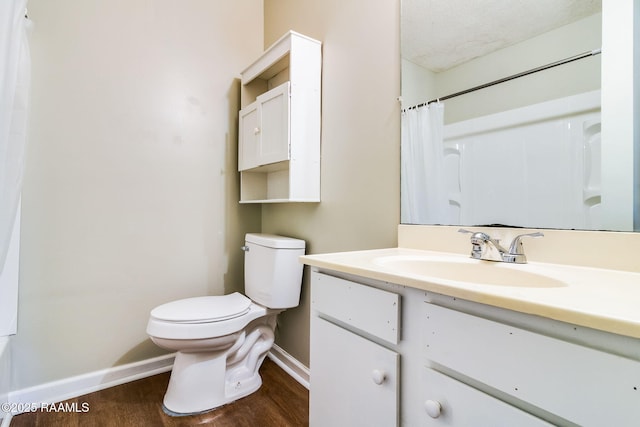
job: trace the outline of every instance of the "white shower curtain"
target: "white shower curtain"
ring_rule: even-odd
[[[444,118],[444,104],[438,102],[416,108],[404,110],[402,116],[401,153],[402,171],[401,196],[401,222],[407,224],[449,224],[449,209],[444,177],[444,151],[443,140]]]
[[[25,14],[27,0],[0,0],[0,275],[4,267],[16,215],[19,205],[25,154],[27,103],[30,74],[30,59],[26,32],[27,20]]]

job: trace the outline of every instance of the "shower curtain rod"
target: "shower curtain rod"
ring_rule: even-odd
[[[404,110],[415,109],[436,102],[442,101],[482,89],[509,81],[521,77],[562,65],[585,58],[601,54],[601,49],[594,49],[596,50],[589,51],[541,66],[490,82],[461,91],[441,97],[413,106],[405,108]]]

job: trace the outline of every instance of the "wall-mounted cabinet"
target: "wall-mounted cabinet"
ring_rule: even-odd
[[[321,83],[321,43],[303,35],[290,31],[268,48],[260,58],[242,72],[241,95],[242,108],[239,115],[238,169],[241,175],[240,203],[307,202],[320,202],[320,113]]]

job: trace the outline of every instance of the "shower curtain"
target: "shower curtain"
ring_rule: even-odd
[[[17,329],[18,277],[19,251],[19,219],[20,199],[25,153],[27,104],[30,75],[30,61],[26,31],[29,23],[25,16],[27,0],[0,0],[0,337],[15,334]]]
[[[24,162],[26,133],[27,98],[30,74],[30,61],[26,31],[27,21],[25,14],[27,0],[1,0],[0,5],[0,274],[4,268],[10,241],[19,204]]]
[[[415,108],[404,110],[402,114],[401,155],[402,178],[401,189],[401,222],[407,224],[448,224],[449,204],[445,186],[444,171],[444,146],[443,141],[444,119],[444,104],[439,102]]]

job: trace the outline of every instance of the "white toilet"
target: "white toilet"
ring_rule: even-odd
[[[152,341],[160,347],[177,352],[167,391],[163,401],[165,411],[172,415],[185,415],[207,411],[238,399],[256,391],[262,383],[258,370],[274,341],[274,332],[277,314],[287,308],[296,307],[299,303],[303,265],[297,259],[305,252],[305,241],[281,236],[262,234],[246,234],[245,239],[245,296],[237,292],[229,295],[197,297],[170,302],[156,307],[151,311],[147,331]]]

